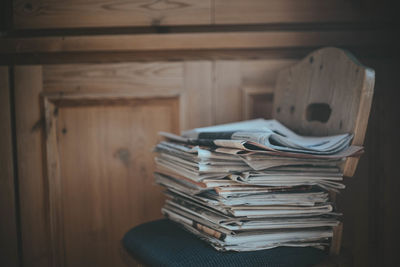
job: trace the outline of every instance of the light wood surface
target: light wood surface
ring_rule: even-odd
[[[18,164],[18,174],[19,182],[21,227],[23,258],[23,262],[30,266],[50,266],[51,259],[50,236],[50,227],[48,219],[49,210],[48,207],[48,186],[44,177],[45,170],[43,145],[42,138],[43,116],[40,105],[40,94],[42,90],[42,70],[41,66],[16,66],[14,70],[15,88],[16,129]]]
[[[306,47],[335,46],[356,46],[367,45],[369,46],[387,44],[385,45],[393,45],[393,32],[383,32],[376,30],[350,31],[342,30],[336,30],[292,31],[289,30],[285,31],[262,31],[246,32],[194,33],[148,34],[139,34],[68,36],[46,37],[18,38],[5,38],[0,41],[0,53],[45,53],[80,52],[115,52],[158,51],[172,52],[176,50],[206,50],[215,49],[219,50],[234,49],[261,49]]]
[[[249,0],[245,1],[239,0],[215,0],[215,24],[239,24],[262,23],[289,23],[322,22],[358,21],[367,18],[362,16],[364,9],[350,1],[324,0],[326,1],[312,0],[304,0],[300,1],[294,0]]]
[[[159,138],[156,132],[163,131],[179,132],[180,107],[185,108],[180,101],[183,88],[183,63],[133,63],[129,64],[75,65],[44,66],[43,71],[44,101],[46,124],[47,175],[49,187],[50,221],[52,229],[52,244],[56,266],[85,266],[93,264],[97,266],[123,266],[118,250],[118,245],[124,233],[132,227],[141,223],[161,217],[160,209],[164,201],[160,188],[154,185],[152,176],[153,166],[153,157],[151,150]]]
[[[341,250],[342,242],[343,224],[344,223],[340,223],[340,224],[334,227],[333,228],[333,235],[330,248],[330,255],[339,255]]]
[[[25,249],[24,262],[29,262],[28,266],[87,266],[94,263],[98,266],[124,266],[118,251],[119,242],[127,229],[144,222],[161,217],[160,208],[163,202],[161,189],[152,183],[153,156],[150,149],[158,140],[157,132],[161,130],[177,132],[186,129],[214,124],[218,121],[240,120],[244,114],[241,108],[243,88],[265,84],[272,85],[276,75],[281,68],[291,65],[295,60],[270,60],[157,62],[145,63],[91,64],[76,64],[33,66],[17,66],[14,74],[18,81],[16,85],[16,98],[19,170],[24,183],[20,184],[21,196],[22,233],[28,240],[22,240]],[[248,116],[255,116],[257,111],[250,108]],[[228,99],[237,99],[233,105]],[[235,84],[230,80],[236,76]],[[222,117],[219,110],[225,110]]]
[[[376,266],[383,262],[388,265],[396,263],[395,239],[399,217],[395,211],[398,182],[398,168],[395,168],[397,158],[389,155],[400,148],[397,136],[399,134],[398,127],[392,126],[398,124],[398,107],[395,97],[399,79],[395,79],[397,59],[378,59],[362,62],[374,68],[378,74],[373,106],[366,139],[366,153],[362,156],[354,179],[345,179],[347,188],[338,196],[339,207],[345,213],[344,224],[343,246],[353,253],[355,266],[366,266],[371,263]],[[24,261],[29,266],[49,266],[50,246],[48,214],[48,200],[44,191],[42,168],[44,160],[41,155],[43,141],[40,137],[42,124],[40,118],[43,113],[39,112],[39,93],[42,89],[41,68],[36,66],[18,66],[15,71],[16,87],[17,130],[20,179],[25,182],[20,184],[21,196],[21,210],[23,235]],[[229,73],[229,69],[240,70],[239,74],[241,82],[227,92],[241,95],[243,88],[260,87],[264,84],[273,86],[277,72],[296,63],[297,59],[282,59],[278,53],[275,59],[261,60],[239,60],[241,67],[220,69],[228,73],[225,77],[230,77],[234,75]],[[49,84],[48,99],[56,99],[63,91],[71,100],[66,107],[72,108],[75,102],[74,97],[95,107],[100,106],[99,102],[87,101],[89,97],[105,100],[113,92],[120,104],[124,98],[130,96],[127,88],[118,93],[118,86],[96,93],[95,87],[90,87],[88,82],[83,80],[88,91],[74,93],[74,86],[57,91],[57,81],[50,81],[49,77],[43,77]],[[208,77],[209,71],[213,78],[211,94],[216,97],[215,63],[210,61],[191,61],[193,71],[183,69],[182,73],[194,73],[203,73],[200,77]],[[62,73],[63,65],[46,65],[43,71],[49,74],[45,68],[58,67],[57,73]],[[239,104],[228,107],[237,117],[242,115],[234,109],[239,108]],[[181,123],[195,126],[195,118]],[[184,91],[190,89],[182,87],[180,99],[186,98]],[[224,64],[237,64],[236,60],[224,60]],[[65,65],[66,69],[80,68],[78,63],[72,66]],[[114,100],[105,106],[113,111]],[[183,84],[190,84],[190,80],[182,78]],[[156,94],[149,93],[149,98],[157,98]],[[148,63],[141,63],[144,70]],[[91,64],[94,69],[99,64]],[[174,96],[165,94],[168,99]],[[153,74],[151,79],[158,80]],[[202,117],[199,121],[206,123]],[[137,86],[133,91],[140,90]],[[76,80],[72,75],[71,80]],[[39,141],[34,141],[39,136]],[[87,65],[87,69],[92,67]]]
[[[271,85],[270,87],[264,86],[266,87],[246,87],[242,88],[242,116],[243,120],[248,120],[252,118],[262,118],[271,119],[272,115],[273,97],[274,89]]]
[[[80,28],[97,27],[126,27],[176,25],[212,25],[235,24],[319,23],[345,22],[350,23],[354,22],[375,20],[382,21],[393,15],[385,3],[366,0],[361,0],[357,2],[329,0],[322,1],[314,0],[249,0],[245,1],[237,0],[206,0],[202,1],[188,0],[177,0],[173,1],[163,0],[158,1],[146,0],[119,1],[115,0],[104,1],[98,0],[89,1],[81,0],[62,1],[40,0],[13,0],[13,21],[16,29]]]
[[[165,63],[153,62],[147,64],[137,63],[98,64],[45,65],[43,69],[44,82],[45,86],[44,90],[46,93],[57,92],[62,92],[65,94],[97,94],[101,93],[122,94],[135,92],[136,97],[145,96],[176,96],[181,92],[183,80],[183,66],[181,62],[175,62]]]
[[[115,0],[107,1],[98,0],[92,1],[81,0],[63,1],[50,1],[52,0],[38,1],[14,0],[14,21],[15,27],[20,29],[55,28],[105,27],[139,26],[180,25],[199,25],[211,23],[211,0],[198,1],[193,0],[158,1],[146,0],[119,1]]]
[[[316,48],[327,45],[348,48],[376,71],[376,87],[366,141],[366,152],[361,158],[354,179],[345,179],[347,188],[338,197],[339,207],[344,213],[343,245],[354,254],[353,266],[395,266],[398,261],[397,252],[400,218],[396,207],[400,175],[395,152],[400,150],[399,135],[399,109],[397,91],[399,87],[397,47],[397,30],[391,21],[398,15],[394,2],[369,0],[354,1],[278,0],[235,0],[193,1],[177,13],[165,3],[170,2],[189,3],[189,1],[145,1],[141,3],[155,3],[156,9],[138,7],[135,1],[128,1],[129,9],[111,9],[97,1],[1,0],[0,13],[14,18],[14,27],[8,27],[14,37],[2,38],[0,42],[0,64],[42,64],[99,63],[180,60],[190,60],[193,66],[179,65],[171,76],[178,76],[181,68],[184,77],[174,82],[164,81],[167,88],[177,85],[182,89],[148,90],[149,94],[139,86],[127,83],[127,79],[117,75],[114,80],[122,79],[121,88],[94,82],[102,75],[92,79],[93,86],[81,76],[83,92],[76,89],[80,82],[71,77],[70,86],[56,87],[70,81],[59,75],[54,83],[47,80],[49,91],[47,97],[53,101],[63,92],[71,99],[63,102],[64,108],[70,108],[78,102],[87,106],[100,107],[113,93],[114,97],[105,105],[112,115],[117,113],[117,102],[124,106],[131,106],[130,85],[143,98],[179,98],[179,121],[182,129],[205,125],[210,121],[217,123],[215,98],[231,97],[240,100],[235,94],[248,96],[246,101],[236,102],[231,114],[217,118],[222,122],[255,116],[260,111],[243,108],[253,100],[259,100],[250,88],[267,89],[279,69],[290,65]],[[48,170],[45,163],[44,110],[40,111],[41,73],[39,66],[17,66],[14,73],[18,164],[20,187],[22,245],[24,266],[51,266],[50,215],[47,178],[42,174]],[[242,76],[230,90],[217,91],[215,70],[216,62],[210,60],[248,62],[254,67],[227,67],[224,71],[235,70],[236,74],[228,73],[222,77]],[[126,33],[138,31],[161,32],[166,34],[125,34],[109,36],[84,36],[95,32],[87,27],[106,27],[94,30],[98,33],[115,34],[114,29]],[[228,33],[222,32],[207,34],[224,24],[224,31],[249,31]],[[166,33],[170,31],[201,31],[193,36],[189,34]],[[12,20],[0,19],[0,24],[12,25]],[[391,11],[392,17],[382,13],[382,6]],[[44,36],[51,32],[61,36],[35,37],[38,33]],[[155,73],[145,80],[159,79]],[[212,94],[212,103],[203,100]],[[211,109],[203,109],[201,99]],[[40,31],[40,28],[55,28],[51,31]],[[261,59],[258,65],[249,59]],[[145,82],[144,87],[151,88],[151,82]],[[202,83],[188,94],[189,89],[200,83]],[[213,79],[210,83],[206,78],[210,73]],[[34,38],[24,38],[25,34],[32,34]],[[46,73],[53,66],[44,66]],[[217,81],[221,86],[229,82]],[[75,33],[83,34],[83,36],[70,36]],[[190,95],[195,95],[198,100],[192,100]],[[131,77],[140,80],[140,74]],[[111,0],[111,4],[124,2]],[[62,67],[56,71],[63,75]],[[196,66],[198,60],[206,61]],[[22,29],[38,29],[26,32]],[[53,75],[45,74],[45,80]],[[206,115],[196,119],[199,113]],[[76,7],[70,3],[80,3]],[[212,9],[207,11],[209,3]]]
[[[274,103],[273,117],[297,132],[306,135],[329,135],[343,133],[354,133],[352,144],[357,145],[363,145],[372,101],[375,74],[373,70],[362,65],[347,52],[336,48],[324,48],[312,53],[297,64],[281,71],[277,79]],[[353,176],[356,169],[358,158],[347,159],[344,169],[344,176]],[[324,108],[312,109],[312,108],[325,103],[328,114],[326,120],[317,118],[324,112]]]
[[[183,76],[184,78],[183,91],[181,95],[180,106],[181,111],[180,120],[181,130],[187,130],[205,126],[212,125],[214,121],[214,117],[213,88],[213,70],[211,61],[188,61],[183,64],[184,71]]]
[[[60,164],[59,178],[53,173],[49,173],[49,180],[58,180],[59,183],[50,184],[50,203],[59,208],[53,211],[54,220],[59,222],[59,232],[55,233],[57,239],[62,241],[63,247],[59,247],[60,251],[65,251],[65,255],[59,255],[57,266],[64,264],[68,266],[117,266],[122,264],[117,248],[117,245],[126,231],[138,224],[161,217],[160,210],[164,200],[161,194],[161,188],[154,186],[152,175],[153,167],[153,156],[150,151],[159,138],[156,132],[161,131],[177,132],[179,128],[178,121],[178,98],[134,100],[129,104],[117,100],[113,102],[100,100],[96,105],[79,105],[80,99],[76,98],[74,107],[67,102],[64,107],[63,101],[59,102],[57,115],[49,113],[54,117],[51,132],[56,143],[47,141],[47,150],[59,153],[56,156]],[[53,161],[46,164],[54,167]]]
[[[296,62],[296,60],[290,59],[272,59],[268,60],[219,60],[215,61],[215,70],[213,99],[215,108],[215,124],[225,123],[242,120],[245,118],[255,118],[262,114],[266,118],[272,118],[272,112],[258,113],[259,106],[255,105],[251,107],[249,105],[252,100],[251,93],[248,88],[258,88],[263,91],[268,90],[272,93],[271,88],[274,88],[276,77],[278,73],[281,69],[289,66]],[[267,101],[266,105],[272,105],[272,97],[267,97],[263,99]]]
[[[62,184],[60,172],[60,164],[58,148],[58,137],[56,133],[53,129],[56,127],[57,123],[58,108],[44,97],[41,101],[44,114],[44,139],[46,151],[45,156],[46,175],[45,175],[48,188],[48,197],[50,232],[50,244],[52,255],[52,262],[53,266],[64,266],[65,259],[64,250],[65,252],[64,243],[64,220],[63,203],[61,199],[62,195]]]
[[[13,267],[19,266],[18,244],[16,216],[17,215],[16,208],[14,161],[13,160],[11,116],[9,78],[9,72],[8,67],[0,66],[0,212],[1,216],[0,221],[0,248],[0,265]]]

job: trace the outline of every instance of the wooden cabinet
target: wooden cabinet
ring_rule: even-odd
[[[125,1],[113,0],[109,1],[95,0],[90,1],[84,0],[72,0],[68,1],[56,0],[13,0],[13,17],[15,28],[22,29],[77,28],[100,27],[126,27],[149,26],[216,25],[257,24],[320,23],[363,22],[368,21],[387,21],[391,13],[387,2],[364,0],[359,1],[341,0],[251,0],[204,0],[200,1],[192,0],[177,0],[173,1],[165,0],[137,0]]]
[[[160,139],[156,134],[159,130],[178,132],[184,129],[257,117],[271,118],[271,105],[277,72],[297,61],[297,57],[272,57],[268,59],[255,59],[137,62],[90,64],[31,65],[13,67],[12,71],[15,117],[17,169],[18,179],[20,228],[16,229],[12,216],[2,228],[15,243],[8,246],[10,259],[15,258],[19,230],[23,254],[22,261],[25,266],[124,266],[120,253],[120,239],[129,228],[141,223],[161,217],[160,208],[163,201],[160,188],[152,183],[153,155],[150,148]],[[355,177],[345,181],[348,187],[338,198],[339,205],[344,212],[344,251],[350,250],[356,266],[374,265],[394,263],[395,255],[393,248],[385,249],[386,245],[395,244],[394,234],[399,217],[394,211],[396,191],[399,185],[398,174],[391,151],[399,146],[398,142],[389,142],[383,138],[395,140],[399,130],[394,126],[397,121],[395,94],[396,86],[396,60],[373,59],[362,61],[377,71],[374,99],[366,140],[366,154],[362,157]],[[2,199],[9,201],[10,205],[2,206],[2,212],[14,212],[12,199],[16,196],[1,194]],[[2,179],[4,192],[13,193],[11,179]],[[2,146],[2,158],[9,159],[11,151]],[[12,178],[12,166],[10,161],[5,169]],[[8,115],[3,113],[2,121],[6,122]],[[2,90],[9,83],[1,83]],[[2,68],[4,77],[8,68]],[[7,96],[7,91],[2,91],[2,96]],[[4,105],[5,112],[10,108]]]
[[[14,72],[15,83],[19,179],[20,179],[22,229],[25,262],[30,266],[44,266],[51,263],[59,266],[124,266],[120,254],[120,241],[124,233],[135,225],[162,217],[160,210],[164,200],[160,187],[154,185],[152,173],[154,166],[152,148],[159,140],[158,131],[178,132],[184,129],[238,120],[247,117],[261,116],[270,117],[271,110],[262,106],[272,100],[273,88],[276,74],[281,68],[293,63],[291,59],[267,60],[155,62],[147,63],[85,64],[27,66],[16,66]]]
[[[398,183],[394,151],[400,149],[399,145],[389,143],[399,134],[395,93],[398,82],[395,75],[397,59],[390,59],[397,50],[396,33],[392,26],[381,22],[393,21],[395,8],[388,1],[316,0],[175,0],[108,1],[94,0],[7,0],[0,3],[0,30],[9,30],[0,37],[0,55],[0,101],[2,134],[0,156],[1,160],[0,217],[7,218],[1,226],[1,234],[7,234],[0,244],[9,246],[2,253],[15,266],[20,262],[25,266],[123,266],[119,249],[121,237],[129,228],[146,221],[161,217],[160,209],[163,199],[159,187],[153,185],[153,164],[151,148],[159,139],[157,132],[162,130],[176,132],[197,127],[259,117],[271,118],[275,82],[278,71],[294,63],[314,49],[325,46],[347,48],[369,66],[376,69],[376,86],[366,143],[366,153],[361,160],[355,177],[347,181],[348,189],[337,198],[345,213],[344,246],[353,253],[355,266],[379,265],[381,258],[390,265],[394,260],[393,248],[397,241],[391,233],[398,221],[394,205]]]
[[[66,1],[38,0],[14,0],[14,23],[16,27],[21,29],[44,28],[65,28],[98,27],[149,26],[172,25],[206,25],[211,23],[211,0],[198,1],[194,0],[161,1],[145,0],[120,1],[116,0],[107,1],[97,0],[93,1],[79,0]]]

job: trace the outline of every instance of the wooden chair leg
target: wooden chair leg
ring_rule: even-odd
[[[341,246],[342,233],[343,229],[343,223],[340,223],[339,225],[333,228],[333,234],[332,241],[330,249],[330,255],[339,255]]]

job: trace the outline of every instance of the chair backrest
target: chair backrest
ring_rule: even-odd
[[[349,132],[354,134],[353,145],[362,145],[364,140],[372,101],[375,76],[374,70],[361,64],[348,52],[339,48],[327,47],[313,52],[296,64],[283,70],[279,73],[275,90],[274,101],[273,117],[300,134],[309,135],[329,135]],[[353,176],[358,162],[357,158],[349,158],[345,164],[344,171],[344,176]]]

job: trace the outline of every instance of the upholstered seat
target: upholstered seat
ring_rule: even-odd
[[[145,265],[152,266],[227,266],[231,267],[238,266],[312,266],[320,262],[327,256],[326,252],[310,247],[303,248],[281,247],[267,250],[248,252],[221,252],[217,251],[194,235],[186,231],[175,223],[165,219],[142,224],[136,227],[127,232],[123,239],[123,245],[127,252],[134,258]]]

